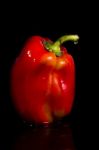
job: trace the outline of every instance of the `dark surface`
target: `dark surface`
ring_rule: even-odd
[[[19,122],[11,124],[7,122],[6,123],[1,129],[2,130],[0,136],[0,150],[9,150],[7,149],[14,150],[53,150],[77,150],[81,148],[80,141],[80,127],[79,123],[74,124],[66,121],[63,121],[63,123],[61,122],[54,123],[53,125],[47,126],[46,127],[34,125],[27,125],[21,122],[21,125]]]
[[[79,17],[74,14],[75,8],[70,15],[66,15],[66,9],[62,9],[62,11],[58,11],[61,9],[54,10],[55,14],[52,16],[50,13],[49,16],[45,17],[45,12],[36,16],[36,12],[30,12],[27,16],[28,9],[25,13],[21,14],[16,12],[17,15],[13,14],[14,12],[9,13],[9,10],[3,18],[6,18],[2,21],[1,19],[1,31],[2,31],[1,35],[2,39],[1,43],[0,66],[0,86],[1,90],[0,97],[0,150],[32,150],[30,149],[37,150],[77,150],[81,150],[80,139],[81,135],[80,126],[80,121],[81,113],[80,115],[81,93],[81,60],[82,42],[83,44],[79,21]],[[78,45],[74,45],[72,42],[64,43],[68,50],[75,59],[76,69],[76,92],[75,99],[73,107],[71,114],[68,118],[64,118],[62,123],[59,122],[49,127],[44,128],[39,126],[39,127],[34,125],[31,127],[23,123],[21,118],[19,117],[12,104],[12,101],[10,93],[10,73],[12,65],[15,59],[19,54],[22,47],[25,41],[32,35],[40,35],[46,37],[48,37],[54,41],[61,36],[67,34],[77,34],[81,37]],[[49,10],[43,10],[48,14]],[[30,10],[33,10],[34,6],[32,4],[33,8]],[[15,16],[13,18],[12,14]],[[19,11],[19,9],[16,10]],[[32,16],[29,15],[32,14]]]

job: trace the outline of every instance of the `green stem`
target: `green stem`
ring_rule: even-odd
[[[61,44],[62,44],[67,41],[71,41],[76,42],[79,40],[79,36],[77,35],[67,35],[60,37],[56,42],[52,43],[46,42],[44,43],[45,47],[48,51],[53,52],[57,55],[55,56],[61,56],[62,55],[61,48],[60,49]]]

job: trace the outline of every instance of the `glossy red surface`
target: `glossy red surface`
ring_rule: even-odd
[[[13,98],[13,102],[17,110],[25,120],[33,121],[41,123],[47,122],[49,123],[53,121],[54,120],[54,116],[60,118],[69,114],[71,111],[73,104],[74,97],[75,91],[75,66],[74,61],[72,57],[67,51],[64,47],[61,47],[61,51],[63,52],[63,55],[58,57],[53,53],[46,50],[43,44],[43,42],[45,39],[38,36],[32,36],[26,43],[23,48],[14,65],[13,66],[11,74],[11,93]]]

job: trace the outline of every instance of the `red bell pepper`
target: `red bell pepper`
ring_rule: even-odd
[[[12,68],[11,73],[11,93],[13,101],[14,104],[17,110],[22,117],[24,119],[28,121],[33,121],[37,123],[49,123],[54,121],[54,118],[61,118],[65,116],[69,115],[72,109],[75,93],[75,65],[73,57],[68,53],[66,48],[60,45],[64,42],[70,40],[75,42],[79,39],[78,35],[65,35],[57,40],[56,42],[53,42],[47,38],[45,38],[38,36],[32,36],[25,44],[20,54],[17,58]]]

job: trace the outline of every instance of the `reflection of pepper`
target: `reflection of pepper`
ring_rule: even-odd
[[[54,116],[60,118],[69,114],[71,111],[73,103],[75,90],[75,68],[74,61],[71,55],[67,52],[66,48],[62,47],[61,45],[63,42],[71,40],[72,41],[76,41],[80,38],[76,35],[67,35],[60,38],[54,43],[48,39],[47,38],[43,38],[39,36],[34,36],[29,39],[24,46],[12,69],[11,76],[11,87],[12,95],[15,106],[16,107],[18,111],[25,120],[33,121],[41,123],[46,122],[52,122],[54,118]]]
[[[37,128],[39,127],[33,128],[29,128],[29,130],[27,130],[18,136],[17,137],[12,147],[12,149],[19,150],[25,149],[26,150],[32,149],[35,150],[76,150],[76,144],[74,140],[74,136],[72,132],[72,128],[70,126],[66,125],[65,126],[61,125],[60,124],[60,128],[59,126],[43,128]]]

